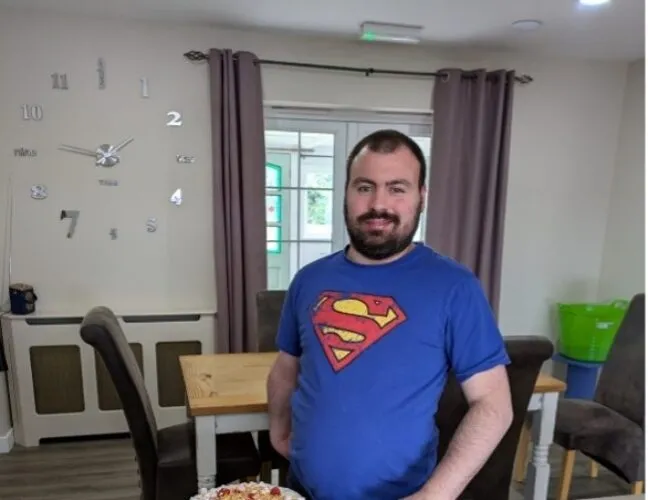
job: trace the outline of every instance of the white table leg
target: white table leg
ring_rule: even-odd
[[[200,416],[195,418],[196,450],[198,485],[198,490],[205,488],[209,489],[215,487],[217,470],[216,439],[215,431],[216,423],[216,416]]]
[[[548,462],[549,449],[553,441],[558,400],[559,393],[547,393],[542,396],[542,402],[539,411],[533,412],[533,422],[531,432],[531,436],[533,444],[532,460],[529,464],[527,474],[524,492],[524,500],[546,500],[548,497],[548,491],[550,475],[550,466]]]

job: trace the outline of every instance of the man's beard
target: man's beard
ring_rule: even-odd
[[[412,242],[418,226],[422,210],[422,202],[419,202],[411,228],[404,234],[399,234],[398,230],[401,222],[397,215],[373,210],[361,215],[354,221],[350,220],[346,203],[344,205],[344,214],[347,230],[351,244],[359,253],[368,259],[378,261],[387,259],[402,252],[408,248]],[[366,231],[361,228],[362,223],[374,219],[385,220],[391,222],[393,226],[387,230],[370,230]]]

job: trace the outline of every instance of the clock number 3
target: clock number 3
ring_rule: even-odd
[[[176,111],[169,111],[166,116],[170,118],[169,119],[166,124],[168,126],[181,126],[183,122],[182,121],[182,114]]]
[[[21,106],[22,110],[23,118],[25,120],[31,120],[40,121],[43,117],[43,113],[41,105],[28,105],[26,104]]]

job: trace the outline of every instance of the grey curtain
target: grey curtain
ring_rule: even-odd
[[[256,293],[267,288],[265,206],[265,153],[262,84],[260,68],[255,55],[247,52],[212,49],[209,54],[211,98],[211,121],[213,169],[214,223],[217,311],[216,351],[224,353],[257,351],[256,319]]]
[[[449,76],[436,78],[433,95],[434,126],[431,157],[431,171],[427,207],[426,242],[435,249],[472,269],[480,280],[494,313],[498,315],[499,303],[502,251],[508,174],[512,108],[515,75],[513,71],[463,71],[459,69],[441,69]]]

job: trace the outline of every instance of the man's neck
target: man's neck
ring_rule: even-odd
[[[391,263],[396,261],[406,255],[414,249],[415,245],[414,243],[411,243],[406,249],[400,252],[385,259],[376,260],[370,259],[363,255],[354,248],[350,243],[346,252],[347,257],[353,262],[364,265],[382,265]]]

